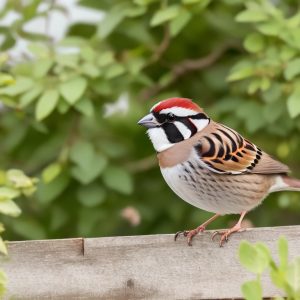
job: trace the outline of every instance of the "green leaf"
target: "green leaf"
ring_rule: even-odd
[[[3,296],[6,291],[7,282],[8,280],[6,275],[4,271],[0,269],[0,296]]]
[[[69,104],[73,105],[74,104],[81,98],[87,86],[87,82],[85,78],[83,77],[75,77],[70,80],[63,83],[59,86],[59,89],[61,94]]]
[[[264,21],[268,19],[268,17],[266,13],[262,10],[250,9],[252,10],[246,10],[238,14],[235,19],[238,22],[247,22],[251,23],[252,22],[254,23]]]
[[[230,75],[227,77],[227,81],[231,82],[232,81],[236,81],[240,80],[253,76],[254,72],[254,71],[253,67],[247,67],[243,68],[231,71]]]
[[[78,199],[80,203],[84,206],[89,207],[94,207],[104,202],[106,196],[106,192],[104,188],[95,183],[89,185],[80,187],[78,191]]]
[[[182,0],[182,3],[186,5],[198,3],[204,1],[202,0]]]
[[[69,67],[69,68],[77,70],[79,66],[79,58],[80,60],[79,54],[60,54],[56,56],[56,62],[57,62],[59,66],[64,67]]]
[[[288,245],[287,241],[285,237],[281,236],[278,242],[278,248],[280,263],[280,268],[286,268],[288,263]]]
[[[57,106],[57,109],[60,114],[65,114],[69,111],[71,107],[69,103],[67,102],[66,101],[64,98],[60,98]]]
[[[254,281],[249,281],[243,284],[242,287],[242,291],[243,295],[246,300],[261,300],[262,298],[262,289],[260,281],[256,280],[252,280]]]
[[[187,24],[190,21],[192,17],[192,15],[189,11],[185,9],[181,9],[177,17],[173,19],[170,23],[170,33],[172,37],[176,36]]]
[[[34,65],[33,72],[34,77],[38,78],[42,78],[42,77],[46,76],[46,75],[52,66],[54,62],[53,60],[48,58],[44,58],[44,59],[37,60]]]
[[[15,82],[14,78],[10,75],[5,73],[0,73],[0,87],[2,86],[6,86],[12,84],[16,83]]]
[[[274,21],[270,22],[269,20],[269,22],[261,24],[257,24],[256,26],[259,32],[260,32],[265,35],[272,36],[278,36],[278,35],[282,29],[282,25],[280,22]]]
[[[100,68],[99,68],[92,63],[85,63],[81,65],[81,69],[83,74],[89,76],[90,78],[94,78],[98,77],[101,73]]]
[[[31,89],[23,94],[21,95],[19,103],[20,103],[20,107],[23,108],[27,107],[30,104],[42,93],[43,89],[44,88],[40,85],[36,85]]]
[[[105,51],[105,52],[99,54],[97,61],[97,64],[101,67],[103,67],[113,63],[115,60],[114,61],[114,56],[113,52],[109,51]]]
[[[35,219],[27,218],[29,217],[19,218],[15,220],[12,224],[12,227],[15,232],[23,237],[23,238],[28,239],[38,240],[41,239],[46,239],[47,237],[45,230],[40,223],[38,223]]]
[[[42,181],[39,182],[37,192],[37,197],[41,203],[46,204],[47,204],[53,201],[62,194],[62,193],[67,187],[70,181],[70,179],[69,175],[65,173],[62,173],[49,183],[47,184],[46,184]]]
[[[61,172],[62,171],[62,167],[60,163],[59,163],[56,162],[49,165],[43,170],[42,175],[43,180],[45,183],[49,183],[55,179]]]
[[[107,164],[107,159],[102,155],[96,153],[93,147],[90,143],[79,141],[71,148],[70,157],[73,162],[77,164],[77,166],[74,166],[71,171],[73,177],[82,183],[87,184],[91,182],[101,174]]]
[[[0,238],[0,252],[5,255],[8,255],[7,248],[5,243],[2,238],[1,236]]]
[[[149,6],[147,5],[154,3],[152,2],[157,2],[160,0],[133,0],[134,3],[138,5],[145,6]]]
[[[0,233],[4,232],[5,230],[3,223],[0,223]]]
[[[94,106],[91,100],[87,98],[83,98],[75,104],[75,109],[83,114],[88,117],[90,117],[94,115]]]
[[[65,225],[68,220],[70,216],[69,212],[68,212],[63,208],[64,207],[51,205],[51,214],[50,229],[51,231],[55,231],[59,229]]]
[[[103,217],[101,219],[101,210],[100,213],[97,209],[85,207],[82,207],[79,212],[79,219],[76,225],[77,225],[78,231],[79,236],[87,236],[91,235],[91,232],[93,228]]]
[[[294,294],[298,296],[299,297],[294,299],[299,299],[300,293],[300,257],[298,257],[290,264],[287,270],[286,279],[289,285],[290,285],[294,292]]]
[[[294,78],[296,76],[300,74],[300,58],[296,58],[288,62],[288,63],[284,71],[284,75],[286,80],[290,80]]]
[[[133,189],[133,183],[131,175],[126,171],[125,170],[118,167],[109,166],[105,171],[103,174],[103,180],[106,185],[110,188],[124,194],[128,194],[132,193]]]
[[[90,164],[88,163],[93,160],[95,156],[95,151],[92,144],[88,142],[83,141],[79,141],[73,145],[71,149],[70,156],[71,160],[80,166],[85,167],[86,164]]]
[[[19,196],[20,194],[20,192],[19,191],[9,187],[0,187],[0,201],[10,200],[15,198]]]
[[[40,121],[44,119],[52,113],[56,106],[58,102],[59,96],[59,94],[57,90],[46,90],[39,99],[36,106],[35,115],[37,120]]]
[[[125,10],[125,14],[127,18],[128,17],[132,18],[140,16],[146,13],[147,12],[147,8],[144,6],[131,6]]]
[[[297,117],[300,113],[300,87],[298,88],[296,88],[292,94],[288,97],[287,102],[287,108],[290,116],[293,118]]]
[[[262,51],[264,47],[264,40],[262,36],[260,34],[256,33],[251,33],[253,34],[248,35],[245,40],[244,42],[244,46],[246,49],[247,50],[252,53],[256,53]]]
[[[32,43],[28,45],[28,50],[37,57],[46,58],[49,56],[49,47],[46,46],[46,44],[38,43]]]
[[[121,23],[125,16],[125,12],[124,7],[122,9],[119,4],[118,6],[114,6],[112,10],[109,12],[107,12],[103,20],[101,21],[99,29],[99,33],[102,38],[105,38],[110,35],[117,26]]]
[[[35,182],[35,180],[25,175],[23,171],[15,169],[11,169],[7,171],[7,179],[10,184],[12,184],[13,187],[18,189],[21,188],[29,188],[33,186]]]
[[[107,160],[102,156],[97,156],[99,157],[95,157],[95,162],[89,161],[86,165],[82,166],[76,166],[71,169],[72,176],[77,179],[77,180],[83,184],[87,184],[92,182],[94,180],[102,173],[105,168],[107,164]]]
[[[111,79],[121,75],[125,72],[125,69],[123,65],[118,63],[115,63],[107,68],[107,70],[105,74],[105,76],[107,79]]]
[[[20,215],[21,213],[21,211],[19,207],[11,200],[8,200],[4,201],[0,201],[0,213],[4,213],[3,214],[13,217],[16,217]]]
[[[3,94],[1,95],[15,96],[25,92],[34,86],[34,81],[30,78],[22,77],[20,77],[16,79],[15,83],[3,88],[0,88],[0,95]]]
[[[239,256],[241,264],[245,267],[250,271],[257,274],[260,274],[264,271],[268,265],[269,261],[269,257],[260,248],[259,250],[253,245],[246,241],[242,241],[240,244],[239,251]]]
[[[179,13],[180,9],[181,8],[177,5],[171,5],[156,12],[152,18],[150,22],[151,27],[154,27],[160,25],[177,17]]]

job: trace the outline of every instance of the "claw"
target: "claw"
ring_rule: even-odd
[[[179,231],[175,234],[174,239],[175,242],[179,236],[179,235],[183,234],[184,237],[187,237],[187,242],[189,246],[192,246],[192,240],[194,236],[200,232],[203,232],[208,224],[209,224],[216,219],[220,215],[216,214],[215,215],[201,225],[199,226],[195,229],[191,230]]]
[[[174,241],[176,241],[179,235],[180,237],[181,233],[184,237],[187,237],[187,244],[190,246],[192,246],[192,240],[194,236],[200,232],[203,232],[205,228],[202,226],[200,226],[195,229],[191,230],[178,231],[175,235],[174,237]]]
[[[182,234],[186,237],[188,235],[189,231],[185,230],[183,231],[179,231],[175,234],[174,239],[174,241],[176,241],[179,235],[180,236]]]

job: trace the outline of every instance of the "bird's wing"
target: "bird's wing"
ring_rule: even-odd
[[[224,174],[238,174],[245,173],[268,174],[277,174],[289,172],[289,167],[274,159],[266,153],[261,150],[251,142],[245,139],[239,134],[233,130],[223,125],[214,122],[213,129],[203,134],[199,140],[199,143],[195,145],[195,149],[201,161],[202,165],[217,173]]]

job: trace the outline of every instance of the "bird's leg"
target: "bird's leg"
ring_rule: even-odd
[[[187,241],[189,246],[192,246],[192,239],[194,236],[200,232],[203,232],[208,224],[209,224],[213,221],[218,217],[220,216],[219,214],[215,214],[215,215],[199,226],[195,229],[191,230],[179,231],[175,234],[174,238],[175,242],[177,238],[180,234],[183,234],[186,238],[187,236]]]
[[[238,222],[231,228],[227,230],[221,231],[215,231],[212,236],[212,241],[217,235],[221,235],[220,242],[220,247],[222,247],[225,241],[226,242],[227,242],[230,235],[233,233],[242,231],[243,229],[241,226],[242,221],[247,212],[245,211],[243,212],[242,212]]]

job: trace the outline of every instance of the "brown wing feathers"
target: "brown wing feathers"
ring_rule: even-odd
[[[236,174],[245,173],[259,173],[263,174],[278,173],[285,173],[289,171],[288,167],[281,163],[273,159],[267,154],[263,152],[251,142],[245,139],[235,131],[223,125],[215,123],[215,127],[213,131],[206,134],[199,140],[200,143],[195,146],[195,148],[202,162],[210,169],[218,173]]]

